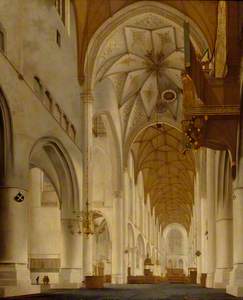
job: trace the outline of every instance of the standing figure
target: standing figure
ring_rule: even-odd
[[[49,278],[46,274],[43,278],[43,283],[44,285],[48,285],[50,280],[49,279]]]

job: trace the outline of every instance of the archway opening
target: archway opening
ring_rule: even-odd
[[[195,161],[193,152],[183,152],[183,134],[178,130],[164,123],[157,123],[142,130],[135,138],[131,146],[131,152],[134,159],[134,174],[135,180],[138,184],[141,173],[143,178],[144,199],[148,199],[150,206],[156,220],[161,228],[164,239],[165,247],[165,253],[166,258],[164,267],[168,269],[181,269],[181,272],[187,273],[188,261],[188,236],[191,225],[191,221],[194,201],[194,183]]]
[[[29,247],[29,265],[32,284],[42,284],[44,276],[47,276],[52,284],[57,284],[59,281],[59,274],[61,263],[61,219],[60,202],[54,186],[49,178],[41,169],[35,167],[30,169],[30,179],[29,202]]]
[[[72,162],[63,145],[57,140],[53,138],[42,138],[35,143],[30,154],[29,166],[30,168],[30,196],[29,207],[31,211],[30,228],[31,239],[30,242],[30,267],[32,283],[43,283],[43,276],[49,276],[49,284],[61,284],[70,280],[80,280],[80,266],[82,258],[82,252],[80,234],[81,236],[80,223],[78,217],[80,206],[78,199],[78,190],[76,173]]]

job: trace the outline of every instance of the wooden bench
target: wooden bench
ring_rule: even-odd
[[[171,269],[167,268],[166,279],[171,283],[184,283],[188,282],[188,278],[185,275],[183,269]]]
[[[146,275],[148,276],[144,276],[140,275],[142,276],[128,276],[127,278],[128,284],[151,284],[158,283],[162,282],[162,277],[159,276],[155,276],[151,275],[153,276]]]
[[[98,288],[103,288],[104,286],[104,276],[85,276],[85,287],[89,289]]]
[[[104,282],[107,283],[111,283],[112,280],[110,279],[112,279],[111,276],[112,275],[104,275]]]

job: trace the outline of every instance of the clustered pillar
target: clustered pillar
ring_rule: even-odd
[[[243,145],[239,146],[239,159],[236,167],[237,171],[234,179],[232,175],[232,167],[230,157],[228,151],[217,151],[209,149],[205,149],[201,150],[201,156],[198,162],[198,171],[195,184],[199,188],[195,188],[195,204],[197,209],[192,218],[197,218],[197,233],[196,238],[200,259],[197,260],[198,282],[202,274],[207,275],[206,284],[207,287],[221,288],[226,288],[226,292],[239,297],[243,296],[243,174]],[[191,231],[196,223],[192,220]],[[242,135],[240,140],[242,144],[243,139]],[[204,178],[207,180],[204,187]]]
[[[123,202],[121,191],[116,191],[114,194],[114,204],[113,208],[114,218],[116,220],[113,225],[112,236],[112,244],[114,249],[112,252],[112,283],[120,284],[118,283],[124,283],[124,278],[123,274],[124,266],[124,250],[123,237],[124,239],[123,230],[123,214],[122,216],[123,208],[122,210]]]
[[[30,290],[35,291],[31,286],[29,269],[27,268],[28,262],[28,206],[27,191],[21,188],[5,187],[0,188],[0,220],[1,224],[0,229],[1,242],[0,255],[0,284],[3,286],[8,286],[10,287],[5,289],[5,296],[15,294],[29,293]]]
[[[233,269],[230,274],[229,284],[227,287],[227,292],[233,295],[238,296],[243,296],[243,129],[243,124],[241,124],[241,142],[239,154],[239,161],[237,171],[236,178],[233,183]]]
[[[207,287],[213,287],[215,267],[216,254],[215,235],[216,230],[215,219],[215,151],[207,149],[207,154],[207,240],[208,238],[207,245],[207,284],[206,282]]]
[[[229,274],[232,267],[232,254],[233,250],[232,246],[233,239],[232,216],[232,200],[231,177],[230,163],[228,157],[224,151],[221,156],[221,161],[219,158],[218,186],[217,184],[217,202],[216,209],[217,207],[216,222],[216,268],[214,284],[214,288],[226,288],[226,286],[229,282]]]
[[[84,116],[83,147],[84,148],[83,159],[84,172],[83,177],[83,208],[82,206],[83,213],[87,213],[87,207],[91,208],[92,198],[92,149],[93,139],[92,141],[93,133],[93,99],[92,92],[86,89],[82,96],[83,105],[84,111]],[[84,236],[83,234],[83,251],[84,255],[83,256],[84,276],[89,276],[93,275],[93,263],[92,246],[93,244],[92,239],[92,235],[88,234],[90,235]]]
[[[225,288],[229,283],[230,272],[232,268],[233,244],[233,234],[239,230],[239,224],[235,225],[234,231],[232,227],[233,218],[242,216],[239,205],[235,210],[232,216],[232,201],[232,180],[230,160],[229,154],[225,151],[217,151],[209,149],[200,152],[200,159],[198,163],[199,167],[196,179],[195,198],[196,211],[192,217],[197,219],[196,241],[198,257],[197,261],[198,281],[206,275],[206,282],[201,284],[206,284],[207,287],[221,288]],[[238,238],[234,245],[234,251],[239,247]]]
[[[61,234],[62,238],[61,253],[61,267],[59,277],[60,286],[64,288],[65,287],[81,287],[82,265],[82,255],[81,238],[79,233],[75,232],[70,229],[71,224],[75,229],[75,224],[76,220],[71,219],[67,218],[61,218]]]

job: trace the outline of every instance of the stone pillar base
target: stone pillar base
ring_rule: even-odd
[[[38,285],[28,285],[26,284],[25,286],[21,285],[13,286],[8,286],[0,288],[0,296],[7,297],[18,296],[32,294],[36,294],[40,293],[40,286]]]
[[[230,270],[229,268],[223,268],[221,269],[216,269],[214,280],[214,288],[227,288],[225,287],[229,284]]]
[[[243,264],[237,264],[239,265],[235,265],[233,270],[231,271],[230,276],[229,285],[227,285],[226,290],[227,293],[232,295],[235,296],[239,297],[243,296]]]
[[[51,285],[51,288],[78,288],[82,286],[83,277],[82,274],[82,269],[76,268],[62,268],[60,269],[59,280],[59,284],[55,284]]]
[[[3,263],[1,263],[0,266],[0,295],[5,297],[10,296],[14,296],[39,293],[40,291],[40,286],[36,285],[31,285],[30,278],[30,274],[29,269],[28,269],[26,264]]]
[[[113,274],[112,277],[112,284],[124,284],[124,282],[125,284],[124,279],[122,274]]]
[[[197,281],[196,279],[198,285],[199,284],[201,283],[201,273],[197,273]]]
[[[214,284],[214,273],[207,273],[206,286],[208,288],[213,288]]]
[[[226,289],[226,293],[234,296],[239,297],[243,296],[243,287],[235,286],[227,286]]]

